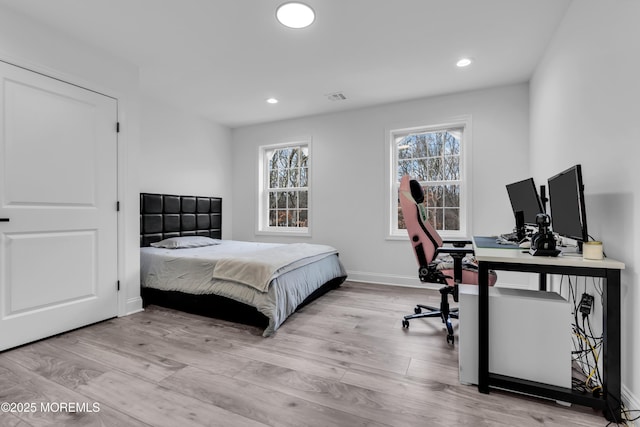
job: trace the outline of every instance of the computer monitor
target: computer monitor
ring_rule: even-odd
[[[577,241],[580,251],[582,247],[582,243],[588,241],[588,237],[584,193],[584,188],[581,170],[581,165],[578,164],[548,179],[548,183],[550,204],[552,229],[557,234]]]
[[[506,187],[514,215],[518,211],[522,211],[524,215],[524,220],[525,224],[536,225],[536,215],[544,212],[543,207],[534,182],[533,178],[529,178],[521,181],[506,185]]]

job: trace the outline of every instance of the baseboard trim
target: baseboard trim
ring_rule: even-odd
[[[402,286],[420,288],[439,289],[440,285],[428,283],[422,283],[417,277],[400,275],[394,275],[378,273],[373,273],[358,271],[349,271],[347,271],[348,276],[346,280],[356,282],[363,282],[377,284],[397,286]]]
[[[624,405],[627,409],[636,411],[640,409],[640,399],[636,396],[634,396],[632,392],[623,384],[621,386],[621,397]],[[638,413],[634,413],[636,414],[631,414],[633,419],[633,416]]]
[[[143,311],[143,302],[141,296],[136,296],[138,297],[131,298],[126,301],[125,312],[124,316],[128,315]]]

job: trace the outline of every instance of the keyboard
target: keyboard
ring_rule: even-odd
[[[512,232],[512,233],[501,234],[499,237],[503,240],[505,241],[514,242],[519,242],[519,240],[516,232]]]

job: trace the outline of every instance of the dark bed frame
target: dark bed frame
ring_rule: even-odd
[[[218,239],[222,239],[222,199],[218,197],[207,197],[146,193],[140,193],[140,246],[144,247],[167,238],[183,236],[204,236]],[[148,288],[141,288],[144,307],[152,304],[215,318],[266,328],[268,324],[268,318],[253,307],[227,298],[215,295],[197,295],[174,291],[164,291]],[[298,306],[296,311],[333,288],[339,287],[346,277],[339,277],[329,281],[311,294]]]

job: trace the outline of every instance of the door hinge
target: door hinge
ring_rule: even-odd
[[[116,132],[119,133],[120,131],[120,124],[118,121],[116,124]]]
[[[117,284],[117,291],[120,291],[120,282],[118,279]]]
[[[116,209],[119,213],[120,209],[120,203],[118,200],[116,203]]]

